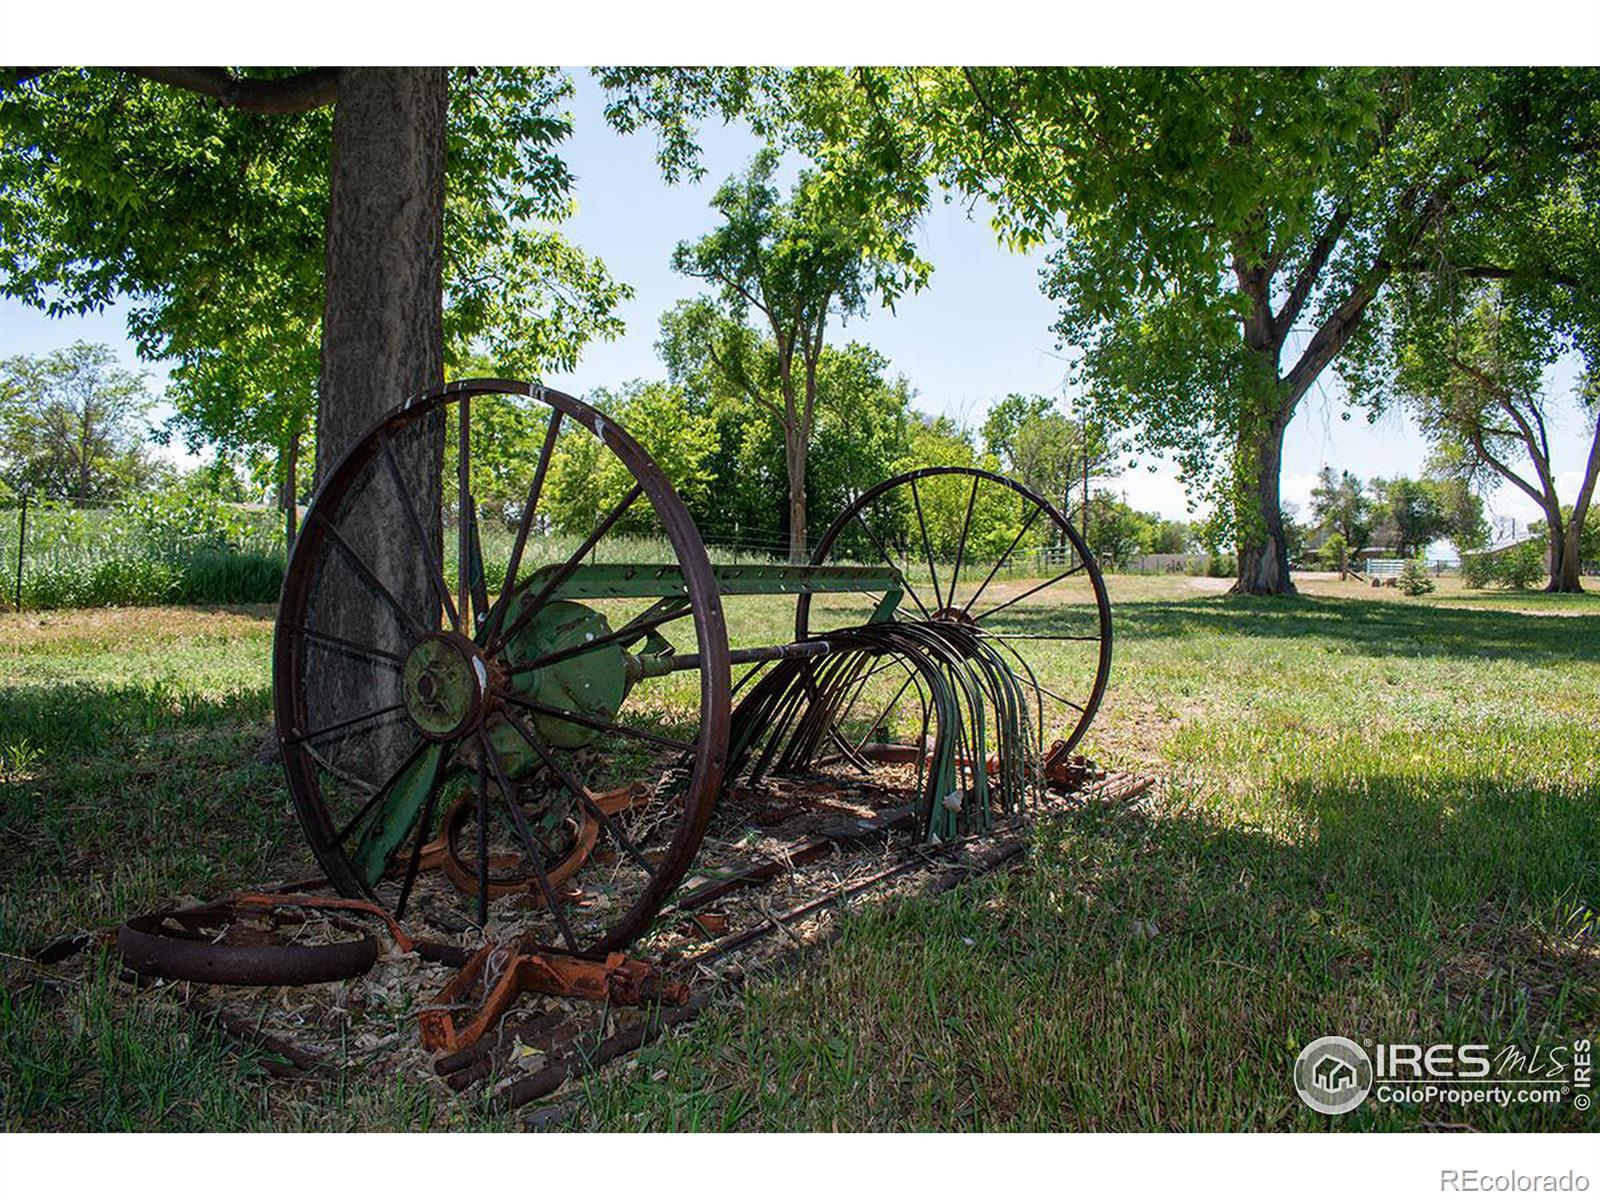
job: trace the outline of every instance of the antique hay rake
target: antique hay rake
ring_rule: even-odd
[[[688,512],[656,461],[606,415],[562,393],[504,380],[471,380],[422,395],[395,409],[343,457],[312,502],[284,584],[274,651],[275,717],[293,803],[319,863],[336,890],[403,914],[423,873],[436,869],[475,904],[477,924],[513,919],[529,942],[589,958],[621,950],[648,929],[691,867],[720,797],[770,776],[892,776],[929,841],[967,835],[1028,804],[1076,747],[1100,704],[1111,662],[1110,612],[1103,580],[1077,532],[1055,505],[1010,479],[968,466],[932,466],[887,479],[853,501],[822,536],[808,565],[713,564]],[[795,596],[792,633],[775,625],[770,603],[735,612],[744,597]],[[531,481],[509,479],[504,449],[520,438],[537,457]],[[581,535],[561,531],[551,514],[598,513]],[[444,471],[436,448],[448,428]]]

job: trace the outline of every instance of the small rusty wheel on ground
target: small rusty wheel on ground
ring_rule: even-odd
[[[1111,610],[1102,574],[1076,527],[1054,504],[1017,481],[975,467],[935,466],[904,473],[868,489],[842,512],[818,541],[812,563],[888,564],[904,572],[907,587],[892,620],[954,630],[997,647],[1014,672],[1030,704],[1032,753],[1041,755],[1055,741],[1065,745],[1055,753],[1064,761],[1081,742],[1104,696],[1112,659]],[[917,671],[892,657],[856,691],[837,722],[854,755],[875,748],[890,751],[928,737],[929,702]],[[882,618],[883,593],[801,595],[797,605],[796,636],[799,641]],[[999,749],[991,739],[962,753],[989,756]]]
[[[417,889],[423,850],[450,811],[467,810],[446,832],[453,865],[474,868],[478,921],[510,890],[512,909],[494,911],[560,949],[589,954],[620,949],[646,929],[692,861],[722,782],[730,703],[727,635],[711,568],[693,521],[659,467],[622,428],[570,395],[509,381],[476,379],[424,394],[391,411],[329,474],[310,507],[286,575],[273,654],[277,726],[294,806],[319,863],[341,894],[373,898],[401,913]],[[663,678],[641,672],[638,654],[666,649],[698,664]],[[598,831],[596,860],[568,879],[575,836],[585,828]],[[619,805],[619,789],[637,780],[648,786]]]

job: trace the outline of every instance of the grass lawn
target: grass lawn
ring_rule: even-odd
[[[1296,601],[1235,600],[1188,578],[1113,577],[1118,655],[1105,705],[1085,749],[1111,767],[1148,766],[1167,781],[1137,810],[1078,812],[1043,829],[1024,869],[894,913],[853,916],[831,951],[795,974],[761,980],[683,1034],[644,1051],[638,1068],[594,1085],[579,1127],[831,1129],[974,1128],[1221,1129],[1416,1128],[1435,1123],[1494,1128],[1600,1127],[1570,1106],[1423,1108],[1367,1104],[1345,1118],[1316,1117],[1294,1097],[1289,1068],[1303,1043],[1328,1032],[1374,1041],[1550,1044],[1600,1032],[1600,598],[1460,592],[1451,580],[1420,601],[1333,580],[1308,580]],[[135,609],[0,617],[0,1011],[0,1128],[374,1128],[506,1124],[505,1116],[441,1104],[421,1082],[349,1079],[285,1090],[199,1029],[148,1012],[112,1017],[105,972],[63,980],[16,957],[58,932],[107,925],[137,910],[308,869],[278,768],[253,761],[268,719],[270,620],[266,610]],[[739,641],[785,638],[791,602],[763,599],[732,615]]]

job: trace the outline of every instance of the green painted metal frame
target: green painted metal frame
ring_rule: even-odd
[[[809,565],[743,565],[724,564],[712,566],[715,580],[721,596],[839,593],[885,593],[872,618],[873,623],[890,619],[904,596],[904,579],[897,569],[872,566]],[[681,569],[675,564],[596,563],[576,566],[552,593],[562,599],[590,599],[686,596],[687,588]],[[558,568],[546,567],[529,574],[520,586],[536,592]]]

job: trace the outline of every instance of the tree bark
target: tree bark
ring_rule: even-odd
[[[789,562],[797,564],[808,562],[807,537],[807,493],[806,489],[807,447],[799,430],[785,427],[785,456],[789,487]]]
[[[326,287],[317,418],[316,474],[320,486],[343,456],[385,413],[418,392],[443,383],[442,285],[447,77],[444,68],[345,68],[339,80],[332,141],[325,274]],[[403,498],[377,469],[346,512],[334,514],[341,535],[366,561],[402,606],[428,628],[437,627],[438,610],[416,547],[407,535]],[[391,609],[350,563],[333,551],[315,608],[318,629],[404,654],[414,640]],[[306,669],[321,672],[323,705],[329,718],[377,709],[400,700],[397,674],[334,654],[318,654]],[[400,471],[438,546],[444,418],[436,413],[424,429],[395,441]],[[351,751],[347,769],[374,778],[403,732],[392,728]]]
[[[1578,542],[1581,531],[1575,522],[1566,527],[1558,520],[1551,520],[1547,512],[1546,525],[1549,558],[1550,578],[1545,590],[1552,592],[1582,592],[1580,575],[1579,548]]]
[[[418,391],[442,383],[442,291],[446,74],[443,68],[345,68],[341,77],[333,130],[325,272],[326,294],[322,341],[318,411],[317,474],[319,484],[346,450],[392,407]]]
[[[298,464],[301,436],[298,422],[290,435],[284,454],[284,463],[280,494],[280,506],[285,524],[286,555],[292,555],[298,531],[297,525],[298,515]]]
[[[1241,436],[1238,453],[1240,464],[1252,466],[1255,473],[1249,489],[1252,510],[1240,513],[1242,523],[1237,543],[1237,578],[1231,592],[1248,595],[1295,595],[1296,591],[1290,575],[1281,506],[1280,479],[1282,450],[1286,421],[1274,420],[1259,434]]]

